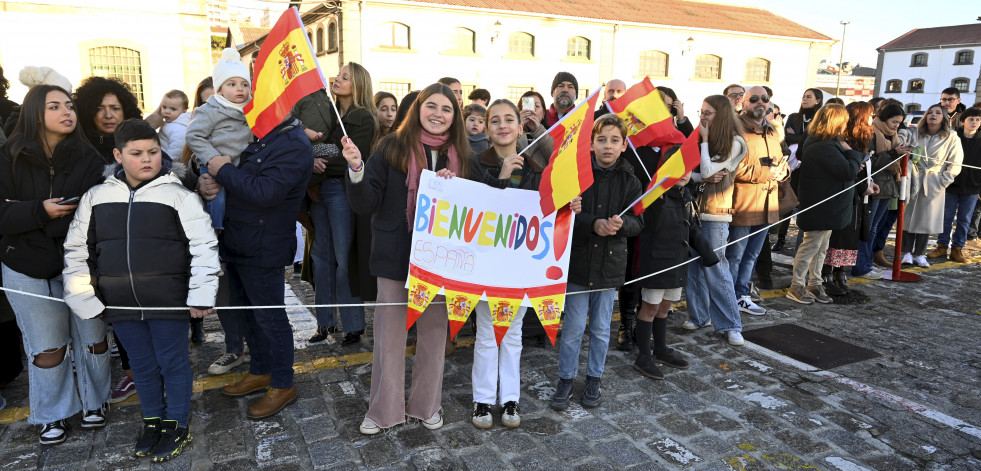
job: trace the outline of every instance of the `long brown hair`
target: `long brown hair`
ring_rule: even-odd
[[[744,134],[743,127],[727,97],[722,95],[712,95],[705,98],[704,102],[711,106],[716,112],[711,124],[708,141],[710,154],[713,162],[724,162],[731,158],[734,137]]]
[[[42,151],[46,146],[46,138],[47,130],[45,124],[46,97],[49,92],[55,91],[63,93],[74,105],[74,100],[69,92],[56,85],[41,84],[33,87],[26,94],[21,107],[21,112],[8,140],[4,145],[11,160],[11,167],[15,167],[19,155],[32,141],[40,145]],[[75,137],[79,145],[87,147],[94,151],[88,141],[84,136],[77,109],[75,109],[76,116],[74,129],[68,137]],[[53,153],[55,149],[47,149]]]
[[[946,116],[946,113],[939,104],[934,104],[929,107],[921,118],[917,126],[919,136],[925,136],[929,135],[929,130],[926,117],[930,110],[936,107],[941,109],[943,118],[941,120],[941,126],[937,134],[940,138],[946,138],[950,132],[950,123]]]
[[[874,129],[869,123],[872,116],[875,110],[873,106],[866,102],[859,101],[848,104],[845,108],[849,115],[849,119],[846,130],[846,142],[854,149],[864,154],[869,151],[874,133]]]
[[[837,104],[830,104],[822,107],[818,110],[808,129],[808,135],[820,140],[825,140],[842,139],[847,135],[845,134],[849,116],[844,106]]]
[[[435,83],[422,90],[409,109],[394,138],[385,140],[390,144],[384,153],[388,162],[403,172],[407,172],[409,159],[418,153],[413,151],[421,147],[420,135],[423,131],[420,115],[422,105],[433,95],[440,94],[447,98],[452,105],[454,111],[451,126],[447,132],[448,136],[447,142],[438,150],[441,154],[450,147],[454,147],[460,160],[460,177],[467,177],[468,163],[471,152],[460,108],[453,92],[448,86],[439,83]],[[423,168],[429,167],[423,164]]]

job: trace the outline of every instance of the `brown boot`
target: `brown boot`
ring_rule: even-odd
[[[250,373],[236,383],[228,385],[222,388],[222,393],[228,396],[237,397],[246,395],[264,389],[270,385],[271,378],[271,374],[261,375],[254,375]]]
[[[277,413],[285,407],[295,401],[297,396],[295,386],[285,389],[268,388],[266,394],[248,409],[247,416],[252,419],[259,419],[271,416]]]
[[[965,263],[969,262],[963,253],[963,248],[955,246],[951,248],[950,259],[958,263]]]
[[[873,253],[874,259],[874,264],[883,267],[890,267],[893,265],[888,262],[884,255],[883,251],[878,251]]]
[[[947,247],[942,245],[938,245],[936,249],[926,254],[927,258],[947,258]]]

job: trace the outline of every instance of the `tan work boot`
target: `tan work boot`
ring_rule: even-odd
[[[892,265],[885,257],[883,251],[878,251],[873,253],[874,264],[883,267],[891,267]]]
[[[254,375],[249,372],[242,380],[222,388],[222,393],[228,396],[236,397],[246,395],[263,389],[269,386],[271,381],[271,374],[261,375]]]
[[[253,419],[259,419],[271,416],[277,413],[288,405],[295,401],[297,396],[295,386],[285,389],[268,388],[266,394],[248,409],[247,416]]]
[[[947,246],[938,245],[936,249],[926,254],[928,258],[947,258]]]
[[[958,263],[965,263],[969,262],[963,253],[963,248],[955,246],[951,248],[950,259]]]

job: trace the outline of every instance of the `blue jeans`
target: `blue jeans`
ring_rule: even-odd
[[[251,355],[249,373],[257,375],[271,374],[271,388],[285,389],[293,386],[293,368],[294,354],[293,333],[285,308],[251,309],[233,310],[239,315],[240,325]],[[280,306],[285,304],[285,267],[269,268],[227,263],[226,268],[230,291],[229,306]]]
[[[898,210],[887,210],[878,226],[875,230],[876,232],[876,237],[873,242],[872,251],[873,253],[884,250],[885,246],[887,242],[888,236],[892,229],[898,218]],[[886,204],[887,209],[889,204]]]
[[[28,356],[30,414],[28,421],[33,424],[46,424],[70,417],[82,410],[95,410],[108,400],[111,391],[109,354],[108,347],[103,354],[94,354],[89,350],[96,344],[107,340],[108,326],[100,319],[82,319],[74,315],[64,302],[51,301],[8,292],[7,296],[22,334],[24,349]],[[3,265],[2,272],[4,287],[59,298],[63,298],[63,283],[61,274],[49,280],[31,278]],[[67,345],[70,351],[66,351],[62,363],[51,368],[42,368],[33,364],[37,354]]]
[[[851,272],[853,276],[860,276],[870,272],[873,268],[873,258],[875,241],[878,239],[880,227],[887,214],[890,200],[888,199],[869,199],[871,217],[870,226],[870,230],[866,241],[860,241],[856,263]]]
[[[579,363],[579,353],[588,318],[589,330],[589,348],[587,366],[587,376],[601,377],[603,373],[608,349],[615,289],[611,288],[601,291],[583,294],[573,294],[579,291],[586,291],[591,288],[568,282],[562,331],[559,353],[559,377],[566,379],[572,379],[577,375]]]
[[[750,291],[749,285],[756,262],[763,245],[767,240],[767,231],[761,230],[767,225],[745,226],[729,226],[729,240],[734,241],[757,231],[760,231],[752,236],[727,247],[725,257],[729,263],[730,275],[734,282],[734,290],[737,299],[749,295]]]
[[[311,217],[314,227],[314,238],[311,251],[315,284],[315,303],[320,304],[361,304],[360,298],[351,295],[350,280],[348,273],[348,265],[353,236],[353,216],[348,202],[343,178],[328,178],[321,185],[319,194],[321,201],[313,203],[311,210]],[[359,332],[365,329],[364,307],[338,307],[344,332]],[[335,308],[316,308],[318,327],[333,327],[335,323]]]
[[[187,332],[189,325],[189,319],[178,319],[113,322],[113,330],[122,342],[128,353],[134,381],[140,398],[143,417],[148,418],[158,417],[167,420],[177,420],[179,427],[187,427],[190,414],[190,408],[193,379],[189,360]],[[166,400],[164,396],[164,388],[166,388]]]
[[[205,202],[205,208],[211,217],[213,229],[223,230],[223,220],[225,213],[226,197],[224,188],[221,188],[213,200]],[[200,166],[200,174],[204,175],[208,173],[208,168],[206,164]]]
[[[742,331],[741,317],[739,312],[728,262],[724,250],[715,250],[720,259],[720,263],[707,267],[699,260],[688,264],[688,283],[684,290],[690,319],[699,327],[703,326],[711,319],[716,332]],[[729,223],[723,222],[702,221],[701,231],[713,249],[718,249],[728,243]]]
[[[969,224],[973,215],[974,208],[978,201],[978,195],[958,195],[947,193],[945,194],[943,230],[938,237],[938,245],[946,246],[950,246],[951,238],[951,227],[955,222],[955,213],[956,215],[956,224],[953,231],[953,247],[964,247],[966,243]]]

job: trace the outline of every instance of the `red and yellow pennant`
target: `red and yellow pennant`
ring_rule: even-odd
[[[700,164],[701,156],[699,144],[700,136],[700,131],[697,127],[692,134],[687,138],[681,148],[668,158],[658,169],[651,181],[643,198],[634,205],[633,209],[634,215],[639,215],[657,199],[688,173]],[[663,180],[662,184],[656,185]]]
[[[661,147],[676,145],[684,142],[685,138],[683,134],[675,128],[672,116],[656,87],[646,77],[643,81],[629,88],[621,97],[606,103],[609,109],[624,120],[627,125],[630,142],[636,147],[642,146]]]
[[[417,270],[416,267],[410,264],[408,296],[407,322],[406,329],[410,328],[422,314],[437,295],[441,288],[442,281],[440,277],[431,274],[422,270]]]
[[[549,134],[553,139],[553,151],[549,163],[543,172],[539,190],[543,215],[548,216],[557,209],[563,207],[593,184],[591,153],[591,137],[594,118],[594,112],[599,90],[598,88],[589,98],[575,108],[550,130]]]
[[[527,295],[547,335],[554,346],[561,319],[561,315],[564,305],[565,292],[566,284],[559,284],[549,287],[537,288],[532,290],[528,290]]]
[[[247,121],[254,134],[261,139],[284,120],[296,103],[302,98],[325,87],[326,82],[317,62],[303,24],[296,9],[288,8],[279,18],[263,43],[255,63],[252,83],[253,89],[253,99],[243,108]]]
[[[511,325],[519,309],[526,309],[521,306],[524,296],[523,290],[517,289],[510,289],[498,288],[496,289],[488,289],[486,292],[497,345],[501,345],[500,344]]]
[[[473,290],[466,286],[451,286],[452,282],[447,282],[444,286],[450,332],[451,338],[455,338],[458,333],[476,307],[483,293],[482,289]]]

